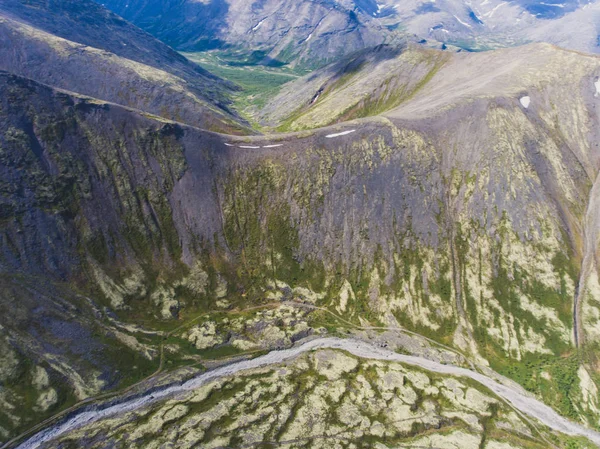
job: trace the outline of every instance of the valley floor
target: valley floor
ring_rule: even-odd
[[[190,403],[189,395],[201,395],[207,384],[213,383],[222,378],[231,378],[244,372],[271,367],[293,359],[296,365],[303,354],[309,353],[318,359],[324,354],[334,354],[325,358],[327,368],[319,373],[329,380],[347,378],[346,373],[355,372],[358,365],[381,366],[372,361],[401,363],[396,370],[405,371],[413,368],[400,368],[404,366],[423,369],[427,372],[452,376],[442,381],[444,385],[449,382],[458,382],[461,387],[460,380],[452,381],[453,377],[473,380],[479,384],[477,388],[469,388],[454,398],[460,402],[462,393],[462,406],[477,414],[488,416],[490,403],[507,410],[511,408],[555,431],[576,436],[584,436],[600,447],[600,433],[594,431],[569,421],[541,402],[512,386],[501,384],[479,372],[418,357],[401,354],[362,340],[319,337],[287,350],[277,350],[253,359],[235,362],[204,373],[181,384],[168,386],[121,403],[79,413],[62,423],[41,432],[20,445],[18,449],[33,449],[60,442],[77,441],[87,441],[90,435],[101,434],[117,424],[120,431],[118,440],[132,438],[131,444],[138,441],[126,431],[133,423],[135,430],[134,434],[143,434],[142,428],[152,423],[153,417],[145,426],[138,422],[147,412],[143,413],[132,420],[132,416],[142,410],[150,409],[157,404],[168,405],[173,420],[163,415],[161,427],[171,421],[178,421],[188,414],[188,406],[180,407],[172,404]],[[453,415],[462,419],[476,429],[480,426],[478,418],[472,415],[466,419],[464,411]],[[294,442],[301,442],[297,438],[289,441],[283,436],[278,445],[285,444],[292,448]],[[396,404],[389,413],[396,414],[409,407]],[[510,448],[520,446],[486,444],[485,448],[500,447]],[[443,436],[429,437],[428,442],[445,441]],[[375,382],[388,382],[388,376],[376,376]],[[212,394],[227,396],[227,388],[220,392],[213,390]],[[456,432],[451,432],[447,444],[458,437]],[[407,420],[421,422],[423,417],[411,416]],[[489,390],[484,397],[479,392],[482,386]],[[355,430],[345,429],[340,432],[348,434],[347,439]],[[528,419],[518,418],[522,426],[527,426]],[[473,442],[476,448],[481,441],[474,437]],[[95,439],[94,447],[105,447]],[[291,419],[291,426],[298,425],[297,419]],[[460,448],[471,447],[466,440]],[[494,395],[506,403],[499,403]],[[327,438],[339,439],[330,434]],[[430,380],[420,380],[428,385]],[[116,437],[113,430],[110,438]],[[542,432],[538,437],[546,438]],[[318,440],[317,436],[312,436],[312,440]],[[181,401],[187,394],[188,400]],[[328,353],[323,350],[335,350]]]

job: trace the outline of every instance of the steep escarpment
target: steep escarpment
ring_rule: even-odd
[[[94,246],[96,239],[104,239],[104,233],[95,226],[108,227],[121,221],[134,222],[145,229],[150,243],[152,233],[159,233],[164,220],[170,220],[170,213],[159,214],[165,203],[169,187],[185,170],[185,161],[176,140],[177,126],[165,125],[166,130],[142,133],[133,122],[128,128],[127,122],[138,115],[129,113],[120,108],[111,113],[116,119],[105,121],[103,116],[111,110],[110,105],[61,93],[19,77],[3,73],[3,134],[2,151],[3,173],[3,216],[6,242],[3,263],[10,267],[36,273],[54,274],[57,278],[70,279],[84,252],[79,254],[77,245],[82,244],[93,254],[96,246],[100,252],[97,257],[116,256],[114,248],[127,232],[113,232],[113,240]],[[73,218],[85,211],[91,214],[76,230]],[[135,250],[123,248],[117,257],[124,263]],[[146,167],[139,185],[132,185],[138,167]],[[120,152],[130,144],[138,148],[138,154]],[[22,228],[37,229],[36,236],[22,234]],[[161,149],[152,160],[147,160],[158,145]],[[120,209],[123,214],[117,218],[110,210]],[[158,257],[163,247],[157,244],[155,250]],[[98,183],[93,182],[91,174],[97,175]],[[83,242],[76,237],[87,235]],[[157,202],[151,207],[149,198]],[[88,164],[95,161],[94,169]],[[77,120],[84,115],[87,120]],[[139,115],[140,121],[148,120]]]
[[[421,333],[446,341],[489,361],[494,368],[509,374],[572,417],[589,413],[591,423],[597,407],[587,370],[573,354],[576,327],[582,318],[573,314],[574,305],[588,294],[586,318],[589,348],[594,347],[596,275],[591,255],[597,252],[591,199],[598,170],[596,87],[599,67],[597,58],[582,60],[581,56],[544,45],[488,54],[457,56],[402,106],[388,114],[389,125],[366,128],[365,122],[349,123],[338,131],[328,131],[332,141],[351,140],[337,151],[320,153],[313,165],[292,153],[281,158],[303,161],[297,172],[275,156],[264,157],[276,183],[273,191],[289,192],[285,203],[291,203],[292,222],[300,226],[296,243],[297,259],[325,261],[325,271],[339,274],[325,283],[326,297],[339,297],[330,305],[356,319],[365,318],[407,325]],[[231,195],[232,209],[265,196],[263,191],[254,187],[251,175]],[[564,71],[567,66],[576,70],[576,76]],[[279,161],[286,169],[274,170]],[[250,192],[240,201],[239,192]],[[588,285],[583,296],[579,285]],[[568,361],[552,361],[560,355]],[[270,197],[268,209],[272,210],[274,202]],[[293,201],[302,197],[302,207]]]
[[[185,291],[197,301],[223,284],[200,269],[194,271],[184,267],[169,200],[170,193],[187,168],[180,137],[184,133],[179,125],[146,116],[141,112],[58,91],[18,76],[2,73],[0,168],[1,251],[0,262],[3,313],[0,322],[3,353],[0,434],[4,440],[78,401],[130,385],[155,371],[159,366],[159,346],[161,332],[153,329],[144,330],[119,321],[114,311],[123,313],[129,322],[148,317],[142,312],[148,304],[139,300],[152,293],[150,317],[171,318],[177,314],[179,301],[174,301],[174,283],[160,276],[179,278],[178,297]],[[193,271],[186,279],[177,274]],[[167,281],[168,289],[159,287]]]
[[[0,248],[2,270],[66,279],[124,319],[163,327],[175,318],[220,307],[247,307],[280,299],[298,299],[328,310],[357,325],[402,326],[465,353],[482,367],[487,365],[516,380],[565,415],[595,426],[598,420],[595,359],[597,316],[595,289],[578,296],[582,272],[582,263],[594,249],[583,236],[594,235],[594,220],[585,219],[600,164],[596,135],[599,123],[595,85],[600,73],[598,59],[543,46],[500,52],[497,57],[506,70],[497,72],[490,55],[464,55],[450,61],[410,98],[384,117],[357,120],[329,128],[263,137],[235,137],[216,134],[146,116],[133,110],[60,92],[16,76],[2,75],[1,167],[3,196]],[[203,348],[207,340],[229,341],[227,335],[216,337],[218,325],[207,325],[187,336]],[[575,321],[581,324],[585,344],[578,350],[574,336]],[[582,319],[574,316],[576,297],[583,298]],[[462,68],[452,80],[443,70],[453,64]],[[51,241],[45,235],[62,236]]]

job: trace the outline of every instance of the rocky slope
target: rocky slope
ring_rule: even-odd
[[[362,49],[407,38],[417,40],[425,39],[426,43],[437,47],[451,45],[468,49],[484,50],[535,41],[547,42],[586,52],[598,52],[598,12],[600,3],[566,0],[561,2],[482,0],[466,2],[456,0],[426,1],[369,0],[267,1],[217,0],[208,2],[143,0],[97,0],[117,13],[181,51],[200,51],[211,49],[243,50],[247,53],[255,52],[251,61],[269,64],[291,63],[296,66],[312,68],[336,61],[341,57]]]
[[[596,381],[600,300],[597,279],[597,175],[600,168],[598,97],[599,59],[545,45],[535,45],[491,53],[454,55],[422,85],[398,106],[382,116],[357,120],[340,126],[264,137],[229,137],[146,116],[138,111],[56,90],[12,74],[0,75],[0,266],[3,271],[64,281],[123,318],[155,329],[201,312],[292,298],[322,307],[357,325],[402,326],[464,353],[482,367],[487,365],[513,378],[565,415],[596,427],[600,417]],[[215,344],[219,327],[207,324],[182,337],[198,349],[233,343],[226,335]],[[6,420],[1,425],[12,435],[18,427]]]
[[[101,319],[104,314],[89,298],[76,294],[66,286],[53,284],[44,278],[10,274],[3,271],[0,277],[0,441],[5,442],[19,430],[24,430],[31,427],[60,410],[68,407],[77,402],[110,390],[122,388],[154,372],[158,357],[155,338],[150,334],[133,336],[106,319]]]
[[[11,0],[0,4],[0,68],[50,85],[139,109],[153,114],[203,127],[228,132],[247,132],[245,124],[230,110],[228,97],[234,89],[232,85],[210,74],[152,37],[91,1],[26,2]]]
[[[203,83],[207,94],[215,93],[224,88],[222,81],[185,58],[168,46],[95,2],[86,0],[79,1],[65,0],[5,0],[0,7],[4,16],[25,23],[41,31],[89,47],[100,49],[119,56],[160,70],[164,70],[191,83]]]

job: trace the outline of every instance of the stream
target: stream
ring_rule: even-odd
[[[198,375],[181,384],[168,386],[156,391],[100,409],[83,411],[53,426],[41,431],[19,445],[18,449],[35,449],[50,441],[84,425],[90,424],[108,417],[133,411],[168,397],[193,390],[214,379],[232,375],[242,371],[280,363],[312,350],[329,348],[344,350],[360,358],[403,363],[437,373],[471,378],[491,390],[497,395],[507,401],[524,414],[536,419],[552,429],[570,435],[577,435],[586,437],[600,447],[600,433],[568,420],[535,398],[527,396],[484,375],[477,372],[451,365],[447,365],[419,357],[400,354],[361,340],[326,337],[313,340],[289,349],[273,351],[265,355],[253,359],[236,362]]]

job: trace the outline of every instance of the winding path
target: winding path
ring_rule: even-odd
[[[20,445],[18,449],[34,449],[85,424],[89,424],[114,415],[130,412],[176,394],[193,390],[214,379],[235,374],[240,371],[276,364],[315,349],[328,348],[345,350],[359,358],[399,362],[418,367],[437,373],[468,377],[478,382],[488,388],[522,412],[540,421],[552,429],[571,435],[578,435],[586,437],[600,447],[600,433],[574,423],[559,415],[551,408],[534,398],[526,396],[510,387],[503,385],[480,373],[451,365],[445,365],[419,357],[400,354],[360,340],[326,337],[310,341],[300,346],[284,350],[274,351],[254,359],[233,363],[199,375],[180,385],[173,385],[138,398],[109,406],[103,409],[84,411],[61,423],[38,433]]]

